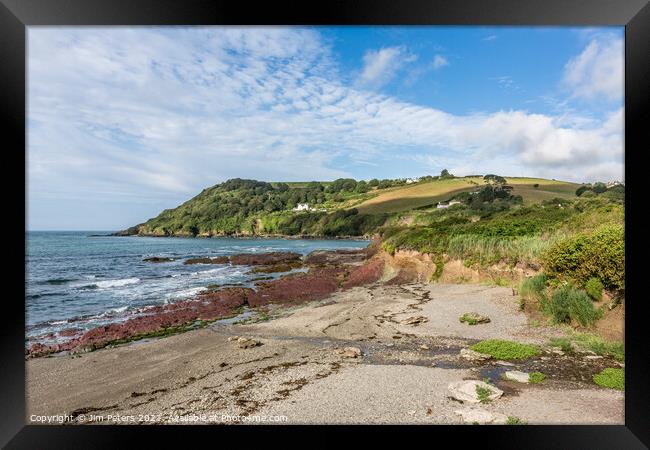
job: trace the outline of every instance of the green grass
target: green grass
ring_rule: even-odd
[[[484,354],[488,354],[500,360],[521,359],[525,359],[539,355],[542,351],[536,345],[519,343],[510,341],[495,339],[490,339],[488,340],[484,340],[470,347],[470,349]]]
[[[625,376],[624,369],[620,368],[606,368],[598,374],[593,376],[593,381],[600,386],[618,390],[624,390],[625,384]]]
[[[506,423],[506,425],[527,425],[527,422],[515,416],[508,416]]]
[[[478,396],[479,402],[485,404],[485,403],[489,403],[491,401],[489,397],[492,393],[492,392],[489,388],[485,388],[481,386],[477,385],[476,388],[476,392]]]
[[[559,338],[555,337],[557,338],[552,338],[549,342],[550,345],[554,347],[559,347],[563,352],[567,353],[571,353],[573,350],[573,346],[570,339],[566,338]]]
[[[546,378],[544,374],[540,372],[533,372],[529,374],[529,382],[533,384],[537,384],[542,382]]]
[[[611,357],[622,363],[625,359],[625,350],[623,342],[616,342],[608,341],[596,335],[589,333],[574,333],[572,337],[577,344],[586,349],[592,351],[598,355]]]

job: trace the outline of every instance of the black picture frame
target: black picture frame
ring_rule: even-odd
[[[5,185],[5,201],[10,200],[11,209],[5,211],[6,239],[12,245],[5,285],[11,286],[13,295],[4,295],[0,376],[0,444],[10,448],[119,448],[131,446],[136,440],[164,440],[167,446],[198,441],[189,438],[186,427],[50,426],[25,425],[24,303],[17,299],[20,294],[24,300],[25,242],[17,237],[25,232],[25,194],[21,199],[15,186],[25,186],[25,87],[26,27],[33,25],[210,25],[231,24],[324,25],[328,24],[405,25],[625,25],[625,132],[626,228],[627,242],[636,242],[626,246],[626,362],[625,426],[530,426],[512,427],[486,426],[478,427],[464,426],[362,427],[330,427],[318,440],[336,445],[339,432],[369,431],[380,439],[395,437],[416,446],[415,438],[427,438],[431,444],[442,445],[446,438],[458,443],[469,443],[496,448],[614,448],[619,449],[646,448],[650,443],[650,397],[647,380],[649,354],[644,339],[648,320],[640,275],[642,268],[634,264],[635,259],[642,263],[642,246],[637,245],[635,233],[644,228],[642,196],[644,189],[641,159],[650,141],[649,113],[650,59],[650,6],[647,0],[455,0],[367,0],[240,2],[219,0],[0,0],[0,70],[2,82],[0,93],[1,122],[6,125],[4,156],[9,156],[4,172],[14,179]],[[252,431],[264,436],[288,431],[285,427],[241,427],[192,427],[191,431],[218,439],[213,433],[236,434],[239,439],[248,439]],[[295,426],[288,430],[293,441],[309,445],[303,435],[314,427]]]

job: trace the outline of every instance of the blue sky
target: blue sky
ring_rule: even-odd
[[[408,177],[439,173],[443,167],[458,175],[493,172],[507,176],[535,176],[575,181],[615,180],[623,177],[623,28],[434,27],[28,27],[28,185],[28,229],[116,230],[139,223],[219,182],[236,177],[273,181],[326,180],[342,177],[362,179]]]

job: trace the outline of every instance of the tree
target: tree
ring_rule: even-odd
[[[372,179],[368,182],[368,186],[373,187],[374,187],[378,186],[380,182],[379,181],[378,179]]]

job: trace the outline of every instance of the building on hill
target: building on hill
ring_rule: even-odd
[[[442,209],[447,208],[456,204],[461,204],[461,202],[460,201],[452,200],[454,201],[446,202],[439,202],[437,205],[437,209]]]
[[[616,186],[622,185],[623,183],[619,181],[611,181],[607,183],[607,188],[610,188]]]
[[[313,211],[314,209],[315,208],[311,208],[307,203],[301,204],[300,202],[297,206],[292,209],[292,210],[296,212],[301,211]]]

